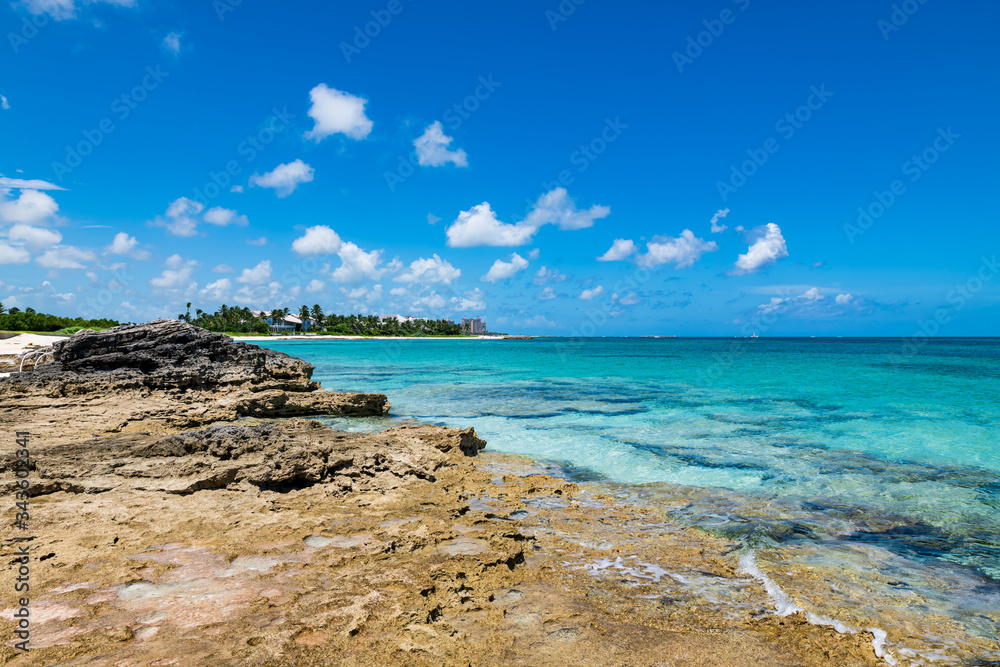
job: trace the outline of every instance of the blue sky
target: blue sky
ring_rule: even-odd
[[[996,3],[957,1],[767,4],[752,0],[690,2],[677,7],[595,0],[493,4],[409,1],[271,4],[236,0],[154,3],[137,0],[23,0],[0,9],[5,34],[0,53],[0,302],[68,315],[109,315],[126,322],[178,314],[188,300],[209,311],[223,302],[260,309],[318,303],[327,311],[443,317],[484,316],[493,330],[535,334],[818,335],[996,335],[1000,281],[993,260],[1000,242],[995,216],[999,53],[990,31],[1000,17]]]

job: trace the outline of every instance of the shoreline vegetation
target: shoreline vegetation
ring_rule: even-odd
[[[64,338],[50,362],[0,380],[0,426],[31,441],[31,512],[24,529],[32,538],[30,647],[17,664],[167,664],[182,656],[185,664],[247,664],[578,665],[582,655],[592,664],[773,665],[777,667],[880,664],[877,632],[844,633],[809,623],[802,613],[777,614],[766,589],[741,567],[739,544],[671,523],[667,507],[622,502],[616,487],[566,482],[525,458],[492,454],[472,428],[445,428],[392,418],[386,395],[321,392],[310,364],[280,352],[246,344],[175,321],[164,320]],[[336,431],[322,422],[325,417],[364,417],[385,422],[379,433]],[[5,439],[0,446],[0,492],[11,495],[17,446]],[[8,586],[1,596],[0,632],[13,637],[12,611],[20,602]],[[16,659],[19,652],[8,642],[0,643],[0,663]]]
[[[36,333],[40,334],[51,333],[63,335],[69,335],[84,329],[104,330],[119,325],[119,321],[103,318],[95,319],[71,318],[36,312],[33,308],[26,308],[22,311],[19,307],[6,308],[0,302],[0,332]]]
[[[325,314],[321,306],[315,303],[311,308],[303,304],[294,318],[296,333],[315,333],[333,336],[396,337],[415,337],[428,336],[447,337],[464,335],[461,325],[444,320],[419,319],[400,321],[393,317],[380,318],[374,315],[351,315]],[[292,314],[288,308],[277,308],[267,313],[242,307],[231,307],[223,303],[215,313],[208,313],[197,308],[193,317],[191,314],[191,303],[187,303],[187,312],[179,314],[177,319],[210,331],[232,335],[267,335],[275,331],[275,327],[267,322],[267,318],[283,322]]]

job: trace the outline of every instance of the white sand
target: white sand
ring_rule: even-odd
[[[0,340],[0,355],[18,355],[29,350],[48,346],[69,336],[62,336],[42,335],[26,333],[22,333],[10,338]]]

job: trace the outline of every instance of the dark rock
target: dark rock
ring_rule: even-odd
[[[39,374],[70,372],[80,375],[126,371],[117,375],[124,380],[135,379],[133,373],[140,374],[142,385],[149,388],[169,389],[182,388],[201,388],[234,385],[246,386],[253,389],[281,389],[289,391],[311,391],[319,386],[310,379],[314,368],[311,364],[283,353],[234,341],[224,334],[212,333],[183,322],[172,320],[157,320],[146,324],[119,326],[105,332],[85,331],[53,344],[54,364],[40,366]]]

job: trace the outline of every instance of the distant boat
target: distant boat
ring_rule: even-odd
[[[757,339],[755,338],[759,338],[755,331],[753,332],[750,338]]]

